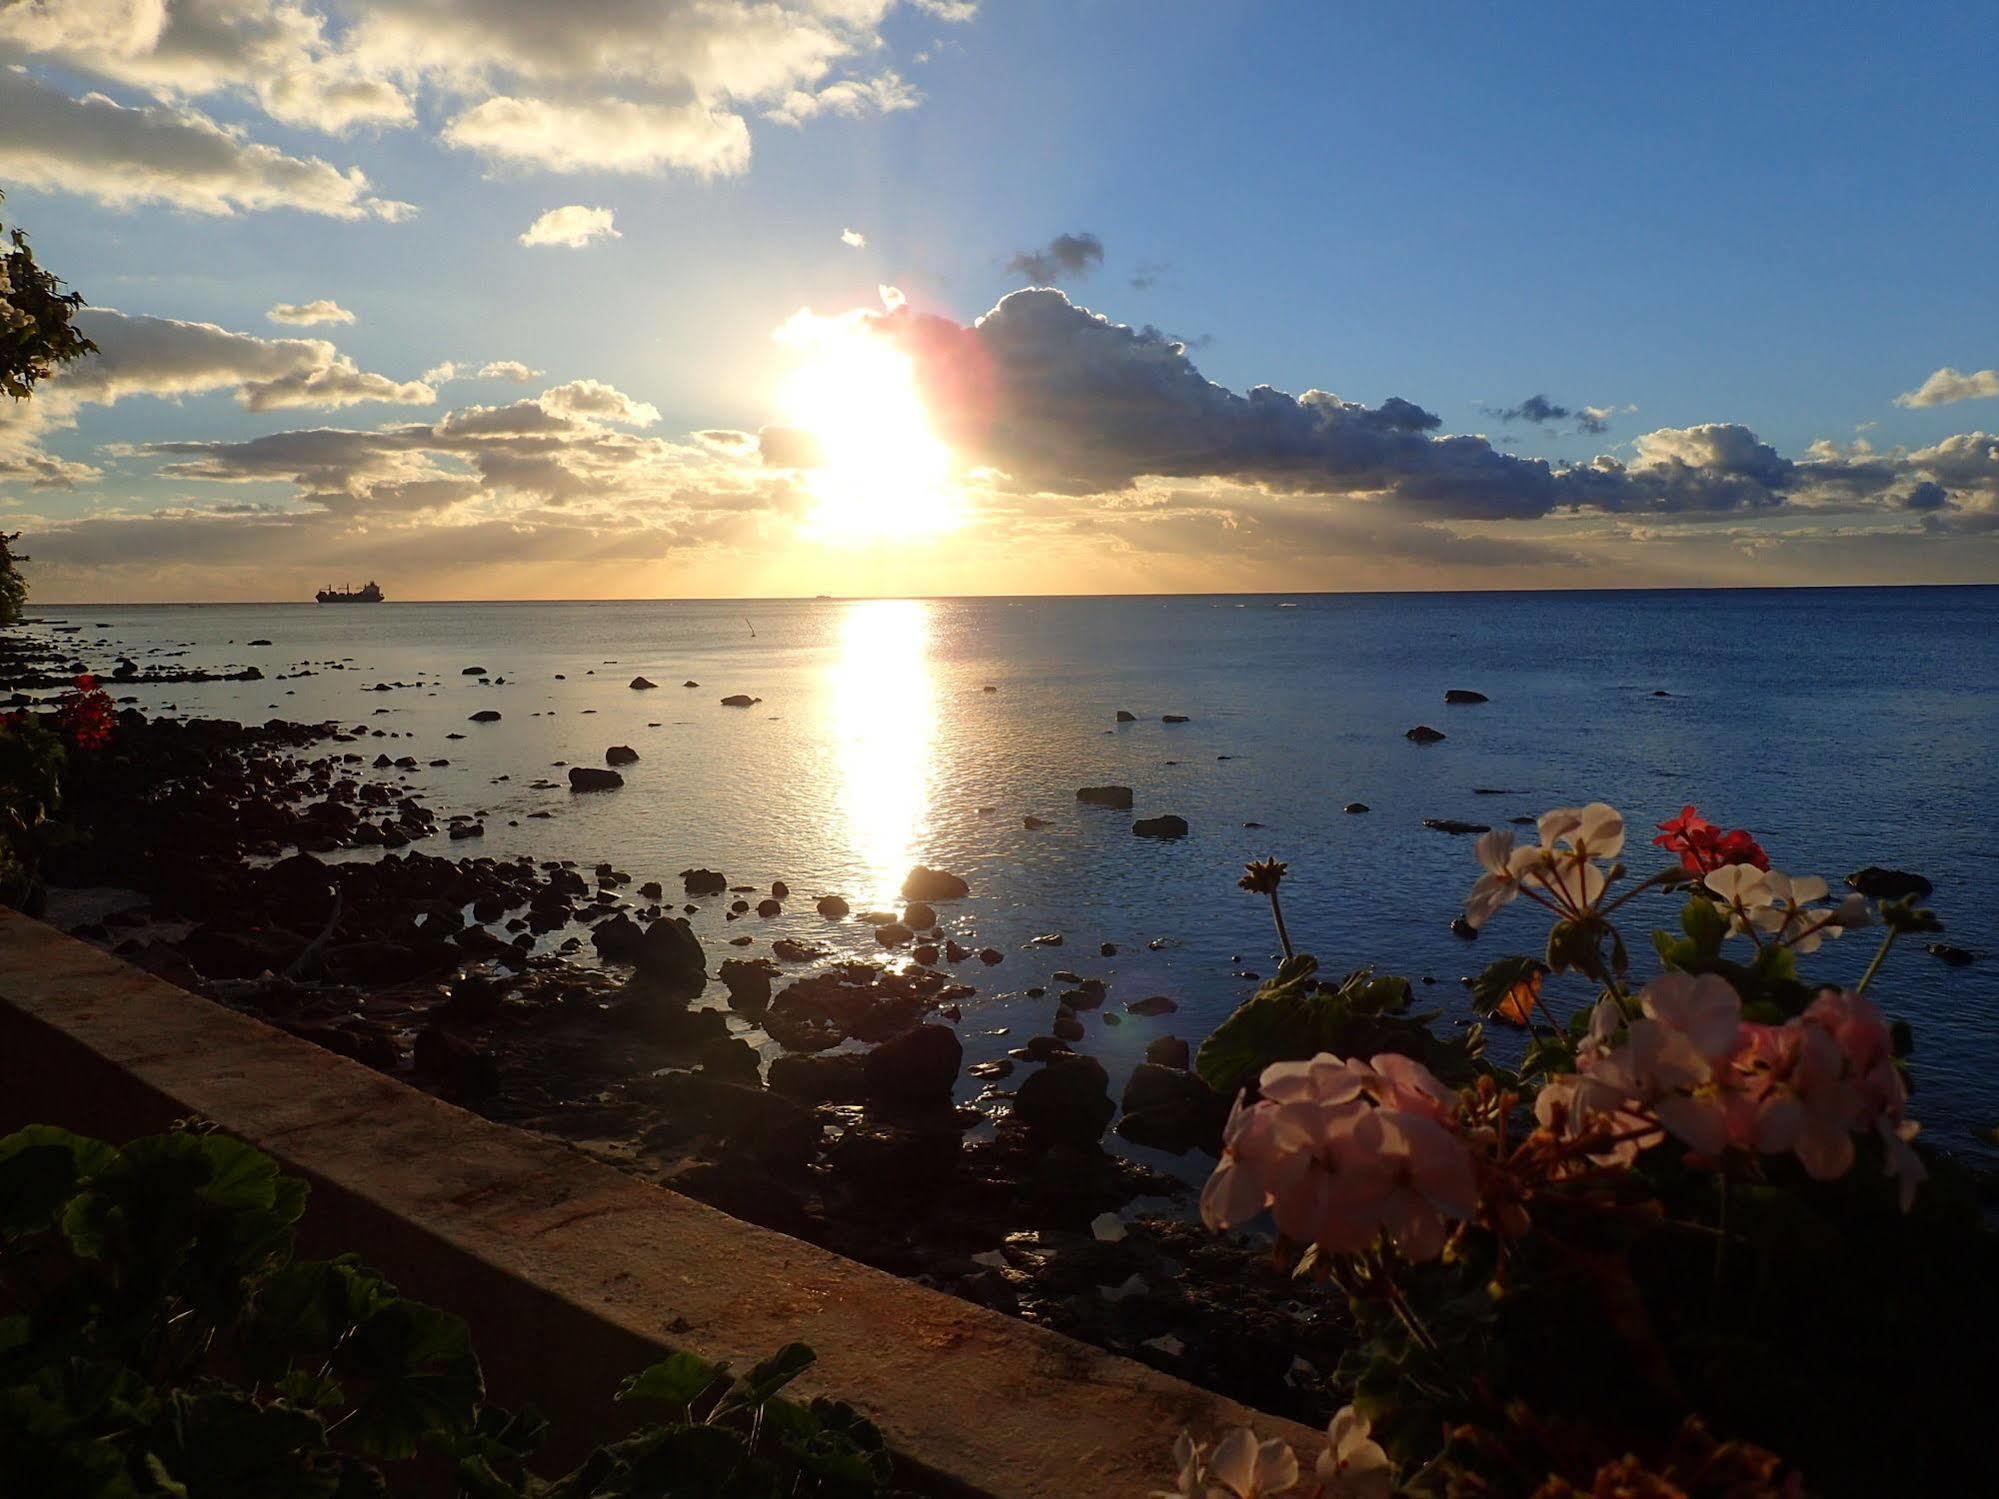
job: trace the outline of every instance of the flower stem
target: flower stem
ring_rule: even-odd
[[[1886,932],[1882,944],[1855,987],[1855,993],[1864,993],[1880,968],[1888,952],[1899,933],[1899,928],[1890,925]]]
[[[1284,919],[1277,891],[1273,887],[1269,896],[1274,922],[1286,960],[1293,958],[1294,950]]]

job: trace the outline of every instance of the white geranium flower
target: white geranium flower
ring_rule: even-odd
[[[1325,1499],[1387,1499],[1393,1487],[1392,1465],[1384,1449],[1371,1438],[1371,1422],[1348,1404],[1334,1415],[1328,1429],[1329,1446],[1318,1458],[1315,1472]]]
[[[1747,918],[1747,914],[1771,904],[1772,896],[1766,873],[1748,864],[1734,864],[1715,869],[1704,876],[1703,884],[1721,899],[1741,918]]]
[[[1228,1433],[1209,1453],[1184,1432],[1176,1442],[1174,1452],[1178,1469],[1176,1490],[1156,1494],[1154,1499],[1259,1499],[1293,1490],[1300,1476],[1298,1461],[1289,1446],[1279,1439],[1260,1443],[1249,1428],[1238,1428]]]
[[[1828,896],[1828,883],[1820,877],[1792,877],[1774,869],[1763,875],[1757,904],[1745,904],[1746,922],[1802,955],[1816,951],[1827,937],[1837,938],[1844,929],[1838,913],[1813,905]]]
[[[1523,882],[1545,867],[1548,857],[1544,849],[1534,846],[1516,848],[1512,830],[1500,829],[1486,832],[1476,842],[1476,855],[1485,872],[1475,884],[1464,904],[1467,922],[1477,929],[1518,895]]]
[[[1615,859],[1625,842],[1625,825],[1621,814],[1607,804],[1598,802],[1579,808],[1557,808],[1544,813],[1538,821],[1540,862],[1520,872],[1521,881],[1543,888],[1568,915],[1579,917],[1594,909],[1608,884],[1608,874],[1593,861]]]

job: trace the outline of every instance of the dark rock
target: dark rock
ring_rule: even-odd
[[[680,917],[661,917],[646,927],[643,941],[635,960],[640,975],[648,980],[686,988],[696,992],[706,983],[705,952],[685,919]]]
[[[911,901],[907,906],[903,915],[902,922],[914,931],[928,931],[937,925],[937,914],[930,905],[921,901]]]
[[[683,687],[691,689],[700,687],[700,682],[690,679],[683,682]]]
[[[935,965],[939,960],[940,954],[937,946],[930,943],[923,943],[912,948],[911,956],[914,962],[924,965]]]
[[[965,1069],[967,1075],[980,1078],[1000,1079],[1010,1076],[1016,1066],[1010,1058],[1000,1058],[972,1064]]]
[[[1096,1146],[1116,1111],[1108,1090],[1108,1073],[1094,1058],[1063,1052],[1049,1055],[1042,1068],[1025,1079],[1016,1092],[1009,1114],[1040,1145]]]
[[[620,789],[624,784],[624,778],[616,771],[592,767],[575,766],[568,770],[568,781],[572,792],[593,792]]]
[[[653,902],[660,902],[664,897],[664,887],[659,881],[648,881],[641,884],[638,888],[638,893],[641,898]]]
[[[720,699],[721,705],[739,708],[747,708],[761,702],[761,698],[743,694],[733,694]]]
[[[1869,866],[1847,875],[1846,885],[1870,899],[1889,901],[1907,898],[1923,899],[1933,893],[1934,886],[1927,878],[1915,873]]]
[[[850,1123],[827,1156],[831,1165],[853,1188],[865,1195],[900,1199],[920,1185],[931,1186],[949,1176],[956,1166],[963,1142],[956,1126],[911,1128],[870,1119]]]
[[[1419,724],[1406,732],[1404,737],[1417,744],[1429,744],[1442,741],[1448,736],[1430,726]]]
[[[899,922],[889,922],[876,927],[874,933],[875,939],[881,946],[890,947],[905,945],[913,940],[914,933],[909,927]]]
[[[502,715],[498,710],[479,710],[470,716],[468,721],[476,723],[487,723],[501,721]]]
[[[690,897],[710,896],[725,893],[729,885],[725,874],[704,868],[690,868],[680,872],[685,892]]]
[[[1115,721],[1119,723],[1131,723],[1137,721],[1136,716],[1128,711],[1120,709],[1115,713]]]
[[[1119,1121],[1118,1134],[1137,1143],[1178,1153],[1197,1147],[1219,1151],[1221,1132],[1231,1104],[1215,1093],[1196,1075],[1187,1071],[1146,1062],[1133,1069],[1122,1096],[1123,1119]]]
[[[956,875],[919,864],[912,868],[901,887],[901,894],[904,900],[930,902],[963,898],[969,895],[969,887],[966,881]]]
[[[725,1036],[713,1040],[700,1047],[698,1065],[701,1074],[753,1087],[759,1085],[761,1070],[759,1055],[755,1047],[739,1037]]]
[[[846,917],[850,912],[849,903],[839,896],[829,895],[820,898],[816,904],[817,911],[823,917],[836,920]]]
[[[1065,1042],[1074,1042],[1082,1040],[1085,1035],[1085,1028],[1074,1012],[1066,1007],[1061,1007],[1051,1023],[1050,1032],[1056,1038]]]
[[[482,666],[469,666],[462,669],[461,674],[465,676],[482,677],[487,675],[487,669]]]
[[[1478,938],[1479,929],[1470,922],[1467,917],[1460,915],[1451,920],[1450,930],[1453,935],[1463,941],[1472,942]]]
[[[628,685],[631,690],[648,690],[657,688],[657,684],[642,675],[638,675],[633,678]]]
[[[1153,1016],[1174,1012],[1177,1008],[1176,1002],[1166,995],[1156,994],[1128,1002],[1125,1007],[1128,1012],[1136,1015]]]
[[[591,941],[603,960],[624,963],[635,963],[644,943],[644,929],[627,914],[619,912],[607,919],[596,923],[591,932]]]
[[[1146,1046],[1145,1055],[1147,1062],[1169,1067],[1186,1068],[1191,1064],[1191,1048],[1187,1040],[1171,1035],[1156,1037]]]
[[[867,1055],[864,1067],[864,1084],[869,1097],[907,1107],[948,1106],[963,1057],[963,1048],[958,1036],[946,1026],[920,1024],[905,1034],[883,1042]]]
[[[454,840],[458,840],[483,837],[485,829],[481,823],[473,822],[452,825],[449,830],[449,837]]]
[[[605,760],[608,765],[617,766],[635,763],[640,758],[638,752],[630,746],[614,745],[605,750]]]
[[[464,1100],[482,1098],[493,1092],[498,1085],[498,1068],[494,1058],[471,1041],[434,1023],[425,1026],[416,1033],[413,1048],[413,1065],[419,1074],[437,1083],[454,1096]]]
[[[782,962],[803,963],[815,961],[827,954],[828,949],[821,945],[790,938],[778,938],[770,944],[773,955]],[[745,937],[744,942],[751,940]]]
[[[1033,815],[1023,816],[1023,827],[1030,831],[1042,829],[1051,825],[1050,821]]]
[[[730,1007],[753,1017],[761,1014],[768,1008],[772,991],[772,979],[780,971],[769,959],[725,959],[719,967],[718,977],[727,989]]]
[[[1949,966],[1956,967],[1968,966],[1975,961],[1975,954],[1964,948],[1941,942],[1926,943],[1926,951]]]
[[[981,962],[988,966],[994,966],[1004,961],[1004,954],[996,948],[988,947],[979,950],[978,955]]]
[[[867,1058],[857,1053],[791,1054],[778,1057],[770,1064],[768,1079],[772,1091],[803,1101],[833,1103],[858,1102],[865,1096],[865,1069]]]
[[[771,1164],[802,1165],[816,1149],[823,1129],[817,1114],[791,1097],[754,1086],[682,1072],[669,1072],[635,1081],[628,1090],[633,1098],[657,1109],[663,1121],[647,1134],[648,1147],[659,1149],[701,1136],[718,1137],[753,1157]]]
[[[783,909],[781,902],[774,898],[767,898],[759,901],[755,909],[758,915],[763,918],[773,918],[781,914]]]
[[[1475,823],[1453,819],[1427,818],[1421,823],[1424,827],[1449,834],[1458,835],[1480,834],[1490,831],[1489,825]]]
[[[1448,689],[1443,700],[1448,704],[1470,705],[1487,703],[1491,700],[1484,693],[1467,689]]]
[[[1346,804],[1343,810],[1348,814],[1364,814],[1370,812],[1371,808],[1365,803],[1356,801]]]
[[[1076,793],[1077,801],[1090,805],[1102,806],[1118,810],[1129,810],[1133,805],[1133,789],[1127,786],[1104,785],[1080,787]]]
[[[1135,821],[1132,827],[1133,835],[1154,838],[1177,838],[1187,836],[1190,827],[1184,819],[1176,815],[1167,814]]]
[[[1119,949],[1116,943],[1106,941],[1100,944],[1099,951],[1101,957],[1110,958],[1118,955]]]
[[[1187,715],[1173,714],[1164,714],[1161,720],[1163,724],[1183,724],[1191,721]]]

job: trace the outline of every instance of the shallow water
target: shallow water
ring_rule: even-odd
[[[641,882],[703,863],[742,883],[791,885],[785,916],[724,926],[717,908],[697,923],[721,957],[727,935],[801,936],[876,952],[865,928],[826,924],[811,908],[820,893],[886,906],[916,861],[963,874],[974,893],[944,916],[961,941],[1006,949],[1003,966],[962,971],[980,989],[959,1026],[974,1060],[1044,1031],[1055,1001],[1020,994],[1064,966],[1112,980],[1112,1004],[1163,991],[1180,1013],[1110,1026],[1086,1016],[1089,1049],[1118,1075],[1163,1031],[1199,1039],[1273,967],[1266,909],[1234,886],[1244,860],[1270,854],[1291,862],[1284,897],[1293,935],[1334,971],[1367,962],[1436,982],[1418,994],[1454,1019],[1466,1013],[1458,978],[1508,950],[1536,951],[1546,931],[1524,904],[1510,909],[1469,949],[1447,930],[1476,871],[1470,840],[1422,828],[1426,816],[1486,823],[1601,798],[1647,828],[1691,801],[1719,821],[1751,828],[1783,869],[1832,879],[1870,862],[1929,874],[1950,941],[1982,956],[1956,971],[1907,943],[1875,992],[1917,1028],[1917,1113],[1938,1143],[1990,1157],[1969,1132],[1999,1122],[1999,852],[1992,839],[1999,780],[1999,588],[1924,589],[1003,600],[41,607],[96,670],[114,664],[99,638],[136,650],[188,648],[178,662],[142,653],[141,665],[256,664],[268,675],[349,657],[352,667],[295,680],[128,688],[146,709],[235,718],[334,719],[406,735],[378,747],[453,763],[407,774],[439,813],[484,811],[483,843],[433,843],[432,852],[609,860]],[[528,789],[558,761],[597,765],[613,743],[640,751],[623,791],[595,796]],[[1854,978],[1875,942],[1861,933],[1807,961],[1812,976]],[[1111,781],[1136,788],[1131,815],[1076,804],[1075,787]],[[1187,818],[1192,835],[1172,843],[1133,837],[1131,818],[1167,812]],[[1671,902],[1641,897],[1632,935],[1673,920]],[[1488,705],[1445,706],[1454,686],[1488,693]],[[1417,722],[1449,736],[1424,748],[1402,737]],[[1028,937],[1063,932],[1063,948],[1025,949]],[[747,711],[717,705],[738,691],[764,699]],[[503,712],[500,724],[467,723],[483,707]],[[504,686],[460,675],[484,665]]]

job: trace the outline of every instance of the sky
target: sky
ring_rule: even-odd
[[[45,601],[285,599],[372,577],[397,599],[1596,587],[1999,581],[1999,203],[1981,166],[1999,159],[1991,5],[1364,5],[1204,0],[0,0],[0,217],[84,297],[99,352],[0,412],[0,528],[20,531]]]

